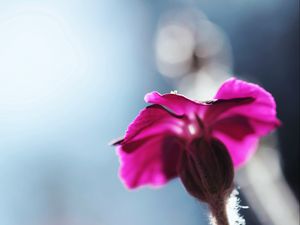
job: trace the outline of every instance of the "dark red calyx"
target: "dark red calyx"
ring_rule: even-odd
[[[226,212],[225,208],[226,202],[233,189],[234,168],[231,158],[224,144],[216,139],[206,140],[202,137],[191,142],[186,150],[182,154],[181,161],[178,170],[179,176],[184,186],[189,193],[196,198],[207,203],[214,215],[222,213],[226,216]]]

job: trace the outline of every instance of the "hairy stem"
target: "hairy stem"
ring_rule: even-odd
[[[212,202],[210,205],[211,210],[213,219],[212,224],[217,225],[229,225],[227,212],[226,211],[226,201],[223,199],[219,199],[221,198],[217,199],[215,200],[217,201]]]

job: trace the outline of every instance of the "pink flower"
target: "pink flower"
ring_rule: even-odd
[[[152,104],[140,112],[136,118],[129,126],[123,139],[115,143],[120,160],[120,177],[127,187],[132,189],[143,185],[160,186],[179,175],[189,193],[206,202],[204,195],[198,192],[205,191],[202,186],[206,185],[210,192],[222,185],[230,191],[233,178],[233,166],[237,168],[243,165],[255,151],[259,138],[267,134],[280,124],[276,116],[276,104],[271,94],[257,85],[232,78],[223,83],[212,101],[202,102],[191,100],[181,95],[175,94],[166,94],[162,95],[156,92],[148,93],[145,97],[145,101]],[[205,182],[204,178],[213,180],[210,183]],[[197,188],[193,189],[196,184]]]

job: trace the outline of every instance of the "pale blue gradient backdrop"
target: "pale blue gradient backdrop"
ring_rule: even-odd
[[[174,0],[162,1],[82,0],[68,1],[64,0],[24,1],[0,1],[0,225],[194,225],[207,224],[205,206],[197,202],[187,194],[178,180],[173,181],[163,188],[155,191],[145,188],[134,191],[127,191],[118,178],[118,159],[113,148],[107,145],[112,139],[121,135],[140,109],[144,107],[143,96],[150,91],[168,92],[174,89],[169,82],[157,73],[153,57],[153,41],[159,16],[172,6],[189,5],[201,9],[211,20],[225,31],[232,46],[234,65],[233,71],[240,75],[256,80],[273,93],[278,103],[279,116],[284,125],[279,131],[283,167],[289,182],[295,191],[299,185],[298,172],[299,140],[299,104],[299,50],[299,3],[295,0],[250,0],[210,1]],[[249,216],[248,223],[255,225],[255,217]]]
[[[123,134],[126,127],[140,109],[144,106],[143,97],[146,92],[154,90],[169,91],[170,87],[165,86],[152,65],[152,52],[153,24],[156,19],[153,6],[141,1],[0,1],[0,170],[0,225],[154,225],[198,225],[205,216],[204,208],[187,195],[179,182],[175,181],[162,189],[154,191],[146,188],[133,192],[126,190],[118,179],[118,161],[113,148],[107,145],[111,140]]]

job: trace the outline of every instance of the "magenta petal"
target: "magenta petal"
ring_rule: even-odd
[[[272,129],[279,125],[280,123],[276,116],[276,104],[272,95],[261,87],[255,84],[250,83],[232,78],[223,83],[223,84],[218,91],[215,97],[217,99],[224,99],[247,98],[252,98],[255,100],[248,104],[244,104],[238,107],[233,107],[220,115],[224,118],[229,115],[236,114],[244,115],[250,119],[256,120],[262,127],[265,123],[269,128],[269,124],[274,125]],[[267,133],[269,130],[263,133]]]
[[[195,140],[203,138],[203,140],[209,141],[217,139],[225,145],[236,168],[243,165],[247,160],[255,151],[258,141],[261,136],[265,135],[279,125],[279,121],[276,116],[276,106],[272,95],[262,88],[257,85],[234,79],[230,79],[223,84],[217,93],[214,100],[202,103],[188,99],[183,96],[175,94],[166,94],[162,95],[157,92],[148,93],[145,97],[145,101],[154,104],[145,108],[129,126],[124,138],[115,142],[118,147],[118,154],[120,158],[120,177],[128,188],[134,188],[145,185],[160,186],[178,175],[178,167],[182,159],[183,151],[189,150],[188,144]]]
[[[188,115],[188,114],[197,112],[201,111],[206,107],[202,103],[194,101],[191,100],[181,95],[177,94],[167,94],[161,95],[160,93],[156,92],[153,92],[146,94],[144,99],[147,103],[158,104],[163,106],[169,109],[178,115],[184,115],[184,114]]]
[[[262,88],[257,85],[234,79],[230,79],[223,84],[214,98],[221,99],[253,98],[253,101],[251,101],[246,104],[236,105],[226,109],[225,111],[220,111],[214,122],[211,126],[213,136],[218,138],[225,144],[233,159],[235,166],[239,166],[245,162],[255,150],[255,147],[258,141],[259,137],[265,135],[277,127],[280,123],[276,116],[276,105],[272,95]]]
[[[182,147],[180,139],[180,125],[184,117],[178,116],[168,111],[159,105],[151,105],[142,111],[129,127],[123,140],[116,143],[120,145],[118,148],[118,154],[120,158],[120,162],[121,166],[120,171],[120,176],[128,188],[135,188],[140,186],[149,184],[153,186],[160,186],[177,175],[176,167],[179,155]]]
[[[182,120],[185,120],[184,116],[178,116],[167,110],[159,105],[150,105],[140,112],[138,116],[135,119],[129,126],[127,130],[123,141],[121,142],[123,145],[134,141],[144,139],[154,135],[161,134],[166,135],[164,134],[170,133],[179,134],[180,132]]]
[[[257,136],[253,135],[249,135],[243,138],[243,140],[234,139],[223,133],[215,131],[212,135],[217,138],[224,143],[231,156],[233,163],[235,168],[238,168],[246,163],[248,160],[254,153],[256,151],[259,139]]]
[[[204,119],[207,126],[211,126],[220,116],[224,115],[224,114],[227,110],[231,110],[236,107],[241,107],[239,106],[246,105],[251,103],[256,100],[255,99],[251,97],[246,97],[242,98],[224,99],[219,99],[212,101],[208,102],[210,103],[205,111],[203,121]]]
[[[182,149],[182,145],[179,139],[175,137],[169,136],[157,136],[149,140],[148,140],[141,146],[137,148],[133,152],[129,153],[122,150],[122,145],[118,147],[118,154],[120,158],[120,175],[121,179],[128,188],[132,189],[140,186],[149,185],[156,187],[163,185],[171,179],[177,176],[177,165],[179,158],[180,153]]]
[[[217,131],[227,135],[228,136],[233,139],[236,140],[242,141],[246,136],[255,134],[255,131],[250,123],[250,121],[247,117],[240,115],[232,115],[231,117],[227,117],[223,119],[216,121],[213,127],[213,131]]]

